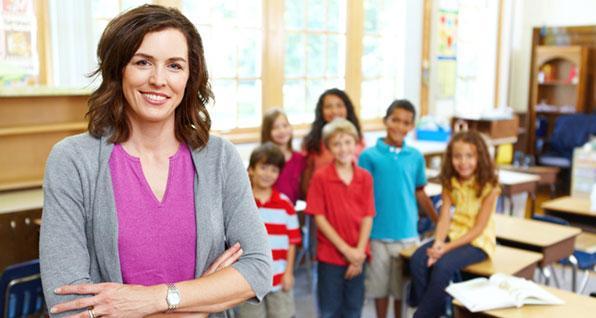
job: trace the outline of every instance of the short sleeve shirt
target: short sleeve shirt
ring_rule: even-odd
[[[372,178],[367,171],[354,165],[354,174],[350,184],[346,184],[338,177],[334,162],[318,170],[312,178],[307,197],[307,204],[305,213],[313,215],[323,215],[338,234],[346,243],[352,246],[357,247],[362,221],[366,217],[373,217],[375,213]],[[349,265],[343,256],[320,230],[317,234],[317,257],[319,261],[337,265]],[[368,245],[365,252],[370,255]]]

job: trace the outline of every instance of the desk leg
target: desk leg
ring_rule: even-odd
[[[535,214],[536,196],[536,195],[535,191],[530,191],[529,193],[531,197],[531,214],[530,218]]]
[[[572,265],[572,290],[573,292],[577,292],[577,278],[578,262],[575,256],[573,254],[569,256],[569,260]]]
[[[509,201],[510,206],[509,209],[509,215],[512,216],[514,215],[514,210],[513,199],[511,194],[508,194],[507,197]]]

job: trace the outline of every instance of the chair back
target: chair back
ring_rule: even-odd
[[[40,274],[39,259],[13,265],[6,268],[0,277],[0,317],[7,318],[25,317],[34,314],[43,312],[44,308],[44,301]]]

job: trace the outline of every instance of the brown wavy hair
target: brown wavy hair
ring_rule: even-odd
[[[457,142],[462,142],[473,145],[475,146],[477,153],[477,165],[475,173],[476,185],[476,196],[480,197],[482,191],[487,184],[494,186],[497,186],[498,180],[494,163],[490,156],[487,146],[482,136],[476,131],[463,131],[455,134],[449,143],[444,157],[440,176],[440,180],[443,187],[450,191],[452,191],[451,179],[458,176],[457,172],[453,166],[452,162],[453,154],[453,145]]]
[[[157,5],[143,5],[120,15],[109,22],[101,37],[97,50],[98,68],[91,73],[90,77],[101,75],[102,81],[98,89],[92,93],[88,102],[89,109],[86,116],[89,120],[88,129],[90,134],[98,138],[104,135],[111,134],[109,141],[113,143],[121,143],[129,139],[131,127],[126,112],[127,102],[123,93],[122,84],[124,69],[140,46],[146,34],[172,28],[180,31],[186,38],[188,50],[189,68],[189,78],[186,85],[183,99],[175,111],[175,135],[178,141],[183,142],[193,149],[201,147],[208,142],[211,122],[206,106],[209,101],[213,96],[208,79],[208,73],[204,57],[204,51],[201,38],[195,26],[178,10]]]
[[[268,142],[273,142],[271,135],[271,132],[273,128],[274,122],[281,116],[283,116],[289,124],[289,121],[286,114],[282,110],[275,108],[277,109],[272,109],[265,113],[262,120],[261,131],[261,144]],[[289,140],[287,145],[290,151],[292,150],[292,135]]]

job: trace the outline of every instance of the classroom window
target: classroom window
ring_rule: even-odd
[[[392,100],[404,96],[403,85],[404,70],[399,68],[403,63],[404,32],[399,23],[405,19],[404,14],[406,10],[405,1],[379,0],[364,0],[364,18],[362,68],[361,97],[360,101],[361,109],[360,115],[362,119],[382,118],[387,107]]]
[[[215,99],[208,107],[213,123],[214,129],[223,130],[246,127],[257,127],[261,120],[261,110],[262,100],[261,95],[262,79],[261,72],[263,23],[262,14],[262,0],[227,0],[205,1],[182,0],[181,5],[181,11],[196,25],[203,40],[210,79]]]
[[[346,34],[345,30],[346,22],[346,2],[339,0],[298,0],[294,1],[285,1],[284,15],[285,25],[284,77],[283,92],[283,106],[288,115],[291,122],[295,124],[309,122],[313,120],[316,103],[319,96],[324,90],[333,87],[343,88],[345,83],[345,61],[346,55],[345,48]]]

